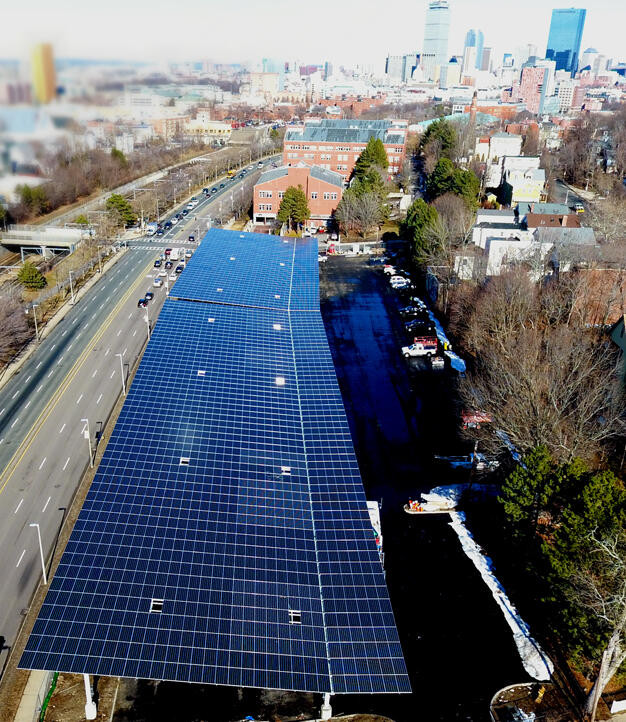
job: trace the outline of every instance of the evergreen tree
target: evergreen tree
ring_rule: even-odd
[[[286,190],[278,211],[277,220],[281,223],[287,223],[291,231],[293,225],[302,224],[306,222],[310,216],[310,210],[308,206],[306,196],[300,184],[298,187],[291,186]]]
[[[430,198],[433,199],[447,192],[455,192],[455,169],[451,160],[446,157],[441,157],[437,163],[433,171],[429,176],[427,180],[427,191]]]
[[[73,222],[76,224],[86,225],[90,224],[87,218],[84,214],[81,214],[75,218]]]
[[[386,170],[389,164],[386,152],[382,141],[379,137],[373,140],[371,152],[372,164]]]
[[[453,192],[463,197],[469,207],[475,209],[478,204],[478,198],[480,190],[480,182],[476,175],[470,170],[457,169],[454,174],[453,187]]]
[[[373,144],[374,138],[370,138],[365,149],[361,153],[356,161],[353,173],[354,177],[360,180],[370,168],[374,160],[374,153]]]
[[[111,148],[111,157],[119,163],[123,167],[127,167],[128,163],[127,159],[124,153],[116,148]]]
[[[130,203],[120,194],[113,194],[106,200],[106,206],[107,210],[117,213],[119,218],[119,223],[125,227],[131,226],[136,222],[137,218]]]
[[[540,510],[545,508],[557,490],[553,463],[549,452],[546,446],[540,445],[523,456],[522,460],[511,474],[506,478],[500,495],[499,500],[509,521],[518,526],[529,526],[536,522]]]
[[[440,143],[441,151],[442,155],[450,158],[454,152],[456,146],[457,138],[456,132],[453,126],[442,118],[430,124],[420,139],[420,149],[422,150],[432,142],[436,141]]]
[[[406,218],[401,224],[401,234],[412,243],[414,256],[420,258],[424,255],[426,241],[424,237],[424,232],[427,227],[434,223],[438,215],[437,210],[432,206],[426,203],[423,199],[419,198],[409,207]]]
[[[31,290],[43,288],[47,283],[45,278],[36,266],[31,262],[28,261],[23,264],[18,273],[17,277],[19,282],[23,284],[25,288]]]

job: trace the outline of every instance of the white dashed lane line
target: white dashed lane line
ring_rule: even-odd
[[[68,457],[62,469],[64,471],[66,468],[70,460],[70,457]]]
[[[17,568],[18,568],[26,552],[26,550],[24,549],[17,562],[16,567]]]

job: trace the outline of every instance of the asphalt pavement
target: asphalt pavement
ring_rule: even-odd
[[[208,221],[230,204],[230,194],[238,192],[240,179],[236,178],[220,190],[206,198],[197,193],[200,203],[186,218],[160,237],[137,239],[121,250],[122,255],[75,304],[0,392],[0,580],[0,637],[4,638],[4,649],[0,650],[0,671],[15,639],[23,617],[42,574],[37,528],[29,525],[38,523],[46,564],[53,548],[67,509],[93,452],[98,432],[106,422],[123,388],[122,371],[126,380],[137,360],[147,339],[148,325],[153,326],[166,297],[167,286],[153,287],[154,261],[169,245],[194,250],[206,230]],[[155,293],[147,308],[138,308],[137,301],[149,290]],[[245,177],[252,178],[259,173],[256,167]],[[192,234],[197,238],[193,244],[186,239]]]

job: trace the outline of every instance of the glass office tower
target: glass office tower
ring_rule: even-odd
[[[580,49],[586,13],[585,9],[568,8],[570,9],[553,9],[546,54],[546,59],[556,60],[556,70],[568,70],[573,77],[578,68]]]
[[[448,63],[448,42],[450,19],[450,10],[448,0],[432,0],[429,4],[426,14],[424,37],[421,59],[421,65],[425,79],[434,80],[438,77],[438,68]]]
[[[469,47],[476,47],[475,60],[475,66],[477,69],[481,69],[482,65],[484,45],[484,36],[481,30],[477,29],[471,29],[466,33],[464,49],[464,55],[465,53],[465,49]]]

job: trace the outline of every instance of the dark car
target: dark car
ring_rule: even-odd
[[[209,189],[205,187],[205,188],[202,189],[202,192],[206,194],[210,193],[209,192]]]
[[[168,270],[173,267],[173,262],[169,260],[165,262],[165,269]]]
[[[224,182],[223,184],[222,182],[219,187],[221,189],[223,189],[225,186]]]
[[[406,317],[419,315],[424,314],[427,319],[428,315],[424,308],[419,306],[414,305],[410,305],[399,309],[400,315]]]
[[[164,224],[164,228],[167,230],[173,227],[171,221],[168,221]]]
[[[142,307],[142,308],[147,306],[148,302],[146,299],[147,298],[140,298],[137,305],[138,307]]]
[[[178,265],[175,269],[175,273],[180,274],[184,270],[184,266],[180,265]]]
[[[145,293],[145,299],[148,301],[152,300],[154,297],[154,293],[150,291],[149,291]]]
[[[425,335],[431,333],[435,333],[435,328],[431,321],[427,321],[422,319],[415,319],[405,324],[406,331],[411,334]]]
[[[167,257],[171,254],[172,248],[166,248],[164,251],[165,256]]]
[[[187,209],[183,209],[182,214],[184,216],[188,215],[188,211],[189,212]]]
[[[195,242],[195,236],[193,235],[189,235],[188,240],[190,242]]]
[[[211,189],[211,194],[213,194],[217,193],[217,188],[215,187]]]
[[[164,230],[161,228],[159,228],[156,233],[157,236],[162,236],[164,234]]]
[[[160,259],[156,259],[154,263],[154,267],[157,268],[161,267],[162,263],[162,262]]]

